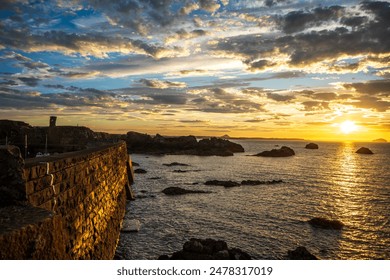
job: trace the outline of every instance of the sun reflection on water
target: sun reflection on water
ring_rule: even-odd
[[[364,158],[360,155],[355,153],[356,145],[351,142],[345,142],[340,145],[337,151],[337,160],[333,164],[334,176],[332,176],[331,185],[328,191],[329,197],[324,202],[330,210],[330,218],[339,220],[343,222],[345,226],[338,240],[339,250],[337,257],[343,259],[349,259],[354,258],[352,252],[359,252],[360,256],[365,255],[370,259],[370,253],[372,241],[381,239],[377,232],[371,229],[376,226],[372,224],[375,219],[371,219],[372,212],[370,187],[365,184],[369,175],[365,173]],[[350,244],[354,244],[353,248]]]

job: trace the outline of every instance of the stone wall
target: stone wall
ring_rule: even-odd
[[[0,231],[0,259],[112,259],[119,239],[120,228],[125,211],[126,198],[131,198],[132,169],[125,142],[82,151],[26,160],[24,167],[25,189],[25,196],[26,202],[0,208],[0,223],[3,227]]]

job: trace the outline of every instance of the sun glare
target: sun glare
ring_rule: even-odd
[[[340,129],[344,134],[348,134],[357,130],[358,128],[355,123],[355,122],[347,120],[340,124]]]

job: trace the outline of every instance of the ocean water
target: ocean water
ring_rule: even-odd
[[[121,233],[117,253],[124,259],[157,259],[159,255],[172,253],[181,249],[184,242],[191,238],[212,238],[225,240],[229,247],[237,247],[251,254],[254,259],[285,259],[288,250],[292,250],[299,246],[304,246],[312,253],[322,259],[390,259],[390,143],[340,143],[318,142],[320,148],[316,150],[304,149],[306,141],[282,141],[232,140],[244,146],[246,152],[229,157],[205,157],[178,155],[155,156],[136,154],[131,155],[133,161],[139,163],[141,168],[147,170],[147,174],[136,174],[134,187],[136,194],[147,196],[128,203],[125,219],[139,219],[142,225],[138,233]],[[283,183],[266,185],[226,188],[219,186],[207,186],[203,183],[212,179],[237,181],[248,180],[283,180]],[[312,228],[306,221],[314,217],[323,217],[340,220],[346,225],[341,231]],[[248,156],[274,147],[285,145],[295,150],[296,156],[285,158],[269,158]],[[188,189],[213,191],[209,194],[190,194],[178,196],[167,196],[160,191],[172,185]],[[363,146],[369,147],[374,153],[373,155],[356,154],[355,150]],[[163,164],[174,162],[187,164],[190,166],[164,166]],[[180,173],[176,170],[187,171]]]

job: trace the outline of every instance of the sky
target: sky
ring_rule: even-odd
[[[119,133],[134,131],[151,134],[176,135],[249,137],[280,137],[345,141],[370,141],[377,138],[390,139],[390,1],[272,0],[109,0],[0,0],[0,119],[20,120],[35,126],[47,126],[51,115],[58,116],[57,124],[87,126],[96,131]]]

